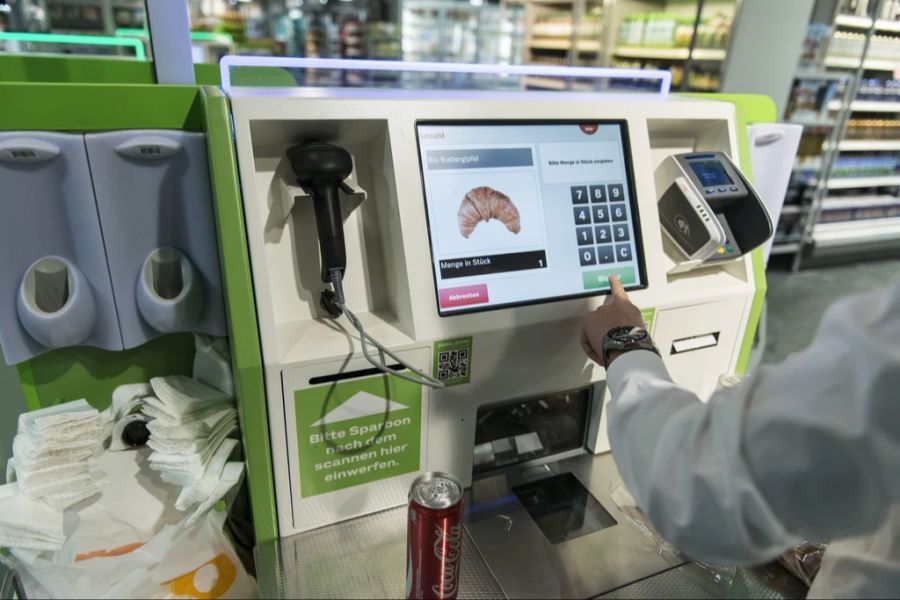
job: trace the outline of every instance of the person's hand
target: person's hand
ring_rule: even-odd
[[[585,316],[582,323],[581,342],[582,347],[590,359],[603,366],[603,340],[608,331],[621,326],[644,327],[644,322],[640,310],[631,302],[620,281],[616,275],[609,275],[611,294],[606,297],[604,304]],[[611,363],[620,352],[612,352],[609,358]]]

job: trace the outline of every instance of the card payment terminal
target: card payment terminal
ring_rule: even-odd
[[[765,242],[774,233],[771,220],[761,199],[741,172],[723,152],[678,153],[667,157],[656,171],[656,186],[661,192],[659,199],[659,213],[663,231],[681,252],[691,261],[706,262],[727,260],[741,256]]]

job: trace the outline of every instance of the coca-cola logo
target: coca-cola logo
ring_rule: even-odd
[[[446,530],[439,525],[435,527],[435,540],[433,546],[434,555],[437,559],[442,561],[442,576],[440,582],[433,585],[432,592],[442,598],[455,595],[459,584],[457,575],[458,573],[457,564],[460,558],[462,541],[462,523],[448,527]]]

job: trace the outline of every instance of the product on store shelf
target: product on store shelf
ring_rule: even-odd
[[[841,31],[838,31],[832,36],[828,51],[830,56],[853,58],[860,58],[862,54],[865,39],[865,35],[861,33]]]
[[[861,58],[866,34],[854,32],[838,31],[832,37],[828,52],[830,56],[842,58]],[[866,60],[882,60],[896,62],[900,52],[900,38],[883,35],[873,35],[870,40]]]
[[[849,139],[860,139],[887,140],[900,138],[900,119],[849,119],[846,126],[845,137]]]
[[[732,27],[733,19],[731,16],[720,12],[711,17],[703,19],[697,30],[697,40],[696,47],[701,48],[725,48]]]
[[[896,174],[900,171],[900,157],[892,153],[867,153],[863,154],[855,153],[838,156],[832,168],[832,176],[841,178],[854,177],[889,176]]]
[[[667,48],[678,47],[684,48],[689,47],[694,33],[694,19],[692,15],[664,12],[628,14],[621,23],[618,36],[618,45],[623,46],[641,46]],[[709,17],[703,18],[696,31],[697,40],[696,48],[725,48],[733,21],[733,17],[721,12]]]
[[[843,92],[844,81],[840,81],[817,79],[796,79],[792,90],[786,114],[789,119],[794,122],[813,121],[828,121],[828,105],[831,100],[839,97]]]
[[[822,203],[822,210],[820,222],[838,222],[900,217],[900,199],[896,198],[896,186],[893,194],[884,193],[859,195],[854,192],[842,195],[835,195],[824,199]]]
[[[900,102],[900,79],[891,79],[885,80],[874,78],[862,80],[856,98],[858,100],[885,102]]]
[[[821,63],[822,56],[826,49],[833,30],[832,25],[817,23],[809,23],[806,36],[804,40],[799,64],[813,66]]]
[[[688,82],[688,86],[692,89],[703,91],[714,91],[718,89],[721,83],[718,71],[708,70],[693,70],[689,73]]]
[[[638,46],[642,44],[644,35],[645,19],[645,14],[632,14],[625,17],[620,27],[619,31],[618,44],[625,46]]]

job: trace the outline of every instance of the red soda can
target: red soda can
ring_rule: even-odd
[[[409,492],[408,527],[407,599],[452,600],[456,598],[459,590],[459,577],[463,539],[463,485],[456,477],[439,471],[420,475],[413,483]]]

